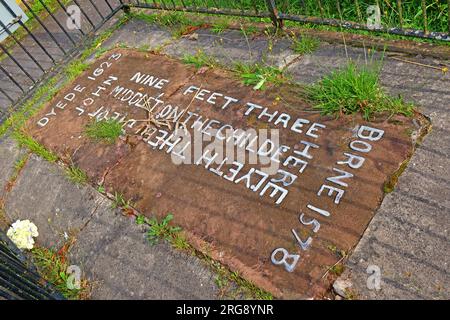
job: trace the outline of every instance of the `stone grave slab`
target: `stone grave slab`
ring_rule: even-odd
[[[122,192],[143,214],[163,217],[169,213],[174,215],[174,224],[181,226],[192,244],[279,298],[304,298],[321,296],[329,287],[334,275],[327,270],[340,260],[339,252],[351,250],[358,242],[382,201],[384,184],[413,152],[411,132],[418,129],[424,120],[418,114],[415,120],[401,116],[381,117],[368,123],[359,116],[323,117],[301,98],[298,87],[288,85],[257,92],[243,85],[232,74],[220,69],[194,69],[166,56],[125,50],[114,50],[107,53],[44,107],[41,112],[28,122],[26,130],[36,139],[68,162],[76,165],[87,172],[93,184],[103,184],[108,192]],[[124,133],[120,140],[110,145],[91,140],[84,133],[87,123],[114,119],[123,124]],[[149,114],[153,115],[153,122],[148,122]]]

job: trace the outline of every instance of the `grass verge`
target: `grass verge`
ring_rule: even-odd
[[[278,86],[287,81],[287,79],[282,70],[278,68],[272,66],[260,64],[253,64],[237,63],[234,68],[234,71],[245,85],[252,86],[254,90],[263,90],[269,85],[274,85]]]
[[[82,185],[86,184],[88,181],[89,180],[87,175],[84,171],[72,164],[72,165],[67,168],[66,170],[66,174],[70,181],[71,181],[77,184]]]
[[[154,13],[150,14],[142,12],[133,13],[132,16],[137,19],[139,19],[148,23],[168,28],[174,38],[178,38],[185,34],[189,33],[193,30],[201,26],[204,22],[193,20],[187,15],[183,12],[169,11],[163,11],[156,14]]]
[[[394,98],[389,96],[381,87],[379,79],[379,69],[368,67],[370,66],[359,67],[351,62],[343,68],[333,72],[317,83],[312,85],[307,88],[307,94],[314,104],[314,108],[320,110],[323,115],[344,115],[354,114],[360,112],[365,120],[369,120],[374,114],[387,112],[391,114],[401,114],[407,116],[412,116],[414,108],[412,104],[405,103],[401,97]]]
[[[182,59],[183,63],[194,66],[198,69],[202,67],[215,67],[217,64],[216,60],[213,58],[204,53],[204,52],[200,50],[194,55],[188,54],[184,55]]]
[[[320,41],[316,38],[314,38],[310,36],[305,35],[301,35],[300,38],[296,37],[295,34],[292,37],[292,49],[295,53],[303,55],[305,54],[309,54],[313,52],[319,47]]]
[[[28,148],[30,151],[50,162],[55,162],[59,159],[58,158],[55,154],[48,150],[30,136],[26,134],[18,129],[13,132],[13,137],[19,145],[19,146]]]

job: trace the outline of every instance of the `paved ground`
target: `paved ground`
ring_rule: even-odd
[[[3,196],[8,220],[29,219],[37,225],[40,234],[38,242],[41,246],[59,249],[66,241],[68,236],[75,237],[76,242],[70,252],[69,258],[71,263],[80,266],[86,277],[92,281],[94,289],[92,295],[92,299],[213,299],[217,297],[218,289],[215,283],[216,275],[209,270],[205,264],[193,256],[176,251],[167,244],[162,242],[155,246],[150,246],[145,238],[145,230],[134,222],[134,218],[126,217],[118,210],[112,209],[112,202],[90,187],[80,187],[69,181],[63,169],[57,165],[33,156],[28,161],[11,191]],[[2,168],[1,191],[6,183],[4,177],[13,172],[14,164],[25,151],[19,149],[9,138],[1,138],[0,143],[0,168]]]
[[[402,95],[405,99],[418,105],[421,112],[430,117],[433,127],[432,131],[418,148],[394,192],[387,195],[380,209],[348,263],[348,269],[344,276],[352,278],[354,291],[362,298],[450,298],[450,277],[447,270],[450,260],[449,250],[450,204],[450,140],[449,129],[450,73],[444,74],[437,70],[392,59],[389,53],[373,55],[367,50],[340,45],[323,43],[316,52],[302,57],[296,56],[289,48],[288,39],[276,40],[272,53],[268,51],[268,41],[264,38],[250,39],[248,43],[239,31],[228,31],[218,36],[206,30],[200,30],[198,40],[181,39],[170,41],[170,34],[166,31],[137,20],[133,20],[110,38],[106,46],[119,42],[136,47],[148,45],[152,48],[163,47],[162,52],[179,58],[187,53],[194,54],[200,49],[226,65],[239,61],[264,61],[276,65],[287,66],[295,81],[302,83],[312,83],[347,63],[350,59],[360,64],[381,63],[382,67],[381,80],[384,87],[393,95]],[[368,275],[366,269],[368,265],[378,265],[382,274],[382,291],[367,290],[366,282]],[[432,66],[449,65],[449,61],[444,61],[418,56],[406,56],[400,58]],[[148,37],[149,32],[138,32],[138,30],[151,30],[152,35]],[[127,37],[130,33],[135,36]]]
[[[449,126],[450,76],[433,69],[398,61],[385,56],[381,78],[384,87],[393,94],[402,94],[407,100],[415,102],[432,121],[433,129],[418,148],[394,191],[386,196],[378,212],[348,262],[343,278],[352,280],[352,289],[359,298],[381,299],[420,298],[450,299],[449,253],[450,201],[450,143]],[[98,289],[95,297],[104,298],[118,297],[153,298],[214,297],[216,290],[211,273],[202,267],[198,260],[181,255],[164,245],[152,248],[146,245],[138,228],[126,218],[111,211],[107,202],[91,189],[74,187],[63,178],[59,168],[32,157],[13,189],[6,197],[6,212],[13,218],[31,214],[30,218],[42,223],[43,241],[47,246],[61,243],[63,232],[73,228],[82,235],[73,252],[73,258],[85,267],[87,273],[106,284]],[[276,41],[272,51],[267,50],[267,40],[263,38],[246,39],[237,31],[227,31],[219,36],[206,30],[198,31],[198,40],[180,39],[174,41],[168,31],[137,20],[133,20],[114,33],[103,45],[109,48],[120,42],[137,47],[148,45],[152,48],[162,48],[162,52],[176,57],[202,50],[228,65],[238,60],[257,61],[264,59],[270,64],[286,66],[297,82],[308,83],[316,81],[334,69],[347,63],[349,57],[364,64],[365,50],[324,43],[314,54],[301,57],[293,54],[286,39]],[[20,155],[20,151],[7,139],[0,142],[0,183],[4,184],[14,162]],[[368,290],[366,285],[368,264],[380,267],[382,277],[381,290]],[[436,65],[442,63],[449,65],[449,61],[438,61],[424,57],[402,57],[423,64]],[[32,196],[40,201],[32,201]]]

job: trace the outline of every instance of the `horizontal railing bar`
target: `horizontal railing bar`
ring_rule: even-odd
[[[325,25],[335,27],[341,27],[347,29],[368,31],[385,33],[402,36],[413,37],[433,40],[446,41],[450,41],[450,34],[442,32],[427,32],[420,30],[409,29],[393,28],[385,28],[385,27],[374,29],[369,28],[365,25],[353,22],[346,21],[342,21],[337,19],[324,19],[316,17],[302,16],[279,13],[279,18],[283,20],[287,20],[304,23],[310,23],[320,25]]]
[[[236,9],[231,9],[225,8],[221,9],[217,8],[213,8],[193,7],[189,6],[185,7],[178,6],[175,8],[171,8],[166,11],[176,11],[196,13],[211,14],[225,15],[236,16],[250,17],[261,18],[270,18],[270,12],[263,12],[257,13],[252,11],[246,10],[244,11]],[[130,3],[126,3],[127,6],[132,7],[146,9],[162,10],[166,10],[162,6],[153,4],[144,3],[134,4]]]
[[[372,29],[363,24],[357,22],[347,21],[331,18],[323,18],[311,16],[288,14],[280,12],[276,12],[276,18],[279,20],[285,20],[303,23],[309,23],[319,25],[323,25],[335,27],[341,27],[347,29],[360,30],[385,33],[395,35],[433,40],[446,41],[450,41],[450,34],[443,32],[436,32],[421,30],[396,28],[396,27],[389,28],[385,27],[376,29]],[[132,7],[146,9],[190,12],[196,13],[213,14],[239,16],[251,17],[270,18],[274,19],[273,15],[270,11],[264,12],[259,12],[255,11],[221,8],[182,6],[178,6],[171,8],[166,8],[165,3],[143,3],[139,2],[138,4],[130,3],[125,3],[123,4]]]

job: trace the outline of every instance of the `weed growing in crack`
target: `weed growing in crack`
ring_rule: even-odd
[[[230,23],[229,19],[222,19],[215,21],[212,25],[211,30],[213,33],[220,34],[224,32],[225,30],[229,28],[230,24]]]
[[[98,121],[94,121],[88,124],[85,129],[85,135],[91,139],[111,144],[115,143],[122,133],[122,126],[117,120],[109,119],[111,120]]]
[[[97,188],[97,190],[98,192],[103,194],[106,193],[106,190],[104,186],[103,185],[99,185]]]
[[[112,204],[112,208],[114,209],[121,208],[124,210],[130,210],[133,205],[132,201],[130,200],[126,200],[122,193],[115,192]]]
[[[89,180],[87,175],[84,171],[72,164],[66,170],[66,174],[70,181],[71,181],[77,184],[82,185],[86,184],[88,181]]]
[[[154,24],[166,27],[170,29],[173,37],[178,38],[183,35],[190,32],[191,29],[198,27],[204,23],[192,20],[183,12],[162,12],[150,14],[147,14],[143,12],[140,12],[133,15],[136,18],[144,21],[150,24]]]
[[[394,98],[387,95],[381,87],[379,80],[379,70],[368,66],[358,67],[354,63],[350,62],[347,66],[332,73],[321,80],[317,83],[312,85],[307,88],[307,93],[309,97],[315,105],[314,108],[320,110],[323,115],[338,115],[361,113],[364,119],[369,120],[374,114],[379,113],[387,112],[391,114],[401,114],[407,116],[412,116],[414,108],[412,104],[405,103],[401,97]]]
[[[14,169],[13,178],[15,181],[26,164],[30,156],[30,154],[28,153],[24,155],[14,164]]]
[[[50,162],[56,162],[58,159],[58,157],[50,151],[36,141],[31,137],[27,135],[21,131],[17,130],[15,130],[12,135],[13,137],[19,145],[20,146],[25,146],[31,151],[41,157]]]
[[[293,33],[292,40],[292,49],[295,53],[303,55],[305,54],[309,54],[313,52],[319,47],[320,41],[316,38],[305,35],[301,35],[299,40]]]
[[[95,58],[98,59],[100,57],[110,49],[103,47],[101,47],[97,49],[95,53]]]
[[[147,231],[147,238],[150,244],[154,245],[158,243],[161,238],[168,241],[174,248],[189,252],[203,261],[209,268],[216,273],[216,284],[220,290],[220,296],[231,296],[238,297],[243,296],[255,299],[260,299],[269,300],[273,299],[272,295],[259,288],[243,278],[236,272],[231,272],[219,262],[212,259],[209,255],[199,251],[189,244],[183,235],[180,227],[171,226],[170,223],[173,218],[173,214],[169,214],[159,222],[157,218],[147,218],[143,215],[136,216],[136,224],[141,225],[146,225],[150,228]],[[230,285],[232,281],[236,284],[234,286]]]
[[[218,64],[217,63],[214,58],[211,57],[205,54],[203,51],[199,50],[195,55],[185,54],[182,60],[185,64],[196,66],[195,67],[198,69],[205,66],[209,67],[213,67]]]
[[[158,244],[160,239],[166,240],[173,245],[175,240],[178,247],[182,244],[183,239],[179,237],[180,227],[176,227],[169,225],[173,218],[173,215],[170,213],[160,221],[155,217],[148,219],[140,215],[136,220],[136,224],[148,224],[149,228],[147,231],[147,239],[150,245],[154,245]],[[184,246],[188,247],[187,242]]]
[[[253,64],[237,63],[234,68],[234,72],[241,78],[242,82],[246,85],[253,86],[253,90],[264,90],[268,84],[276,85],[280,85],[286,81],[283,71],[278,68],[272,66],[259,64]]]
[[[62,295],[68,299],[73,300],[87,299],[89,297],[90,289],[87,280],[81,278],[80,289],[73,288],[69,288],[68,283],[70,274],[66,273],[70,264],[67,258],[67,254],[69,246],[65,245],[61,250],[57,251],[50,249],[39,247],[35,247],[31,252],[33,261],[38,270],[39,274],[56,288]]]
[[[80,61],[76,61],[71,63],[70,63],[65,72],[68,78],[68,79],[72,80],[74,79],[80,74],[89,68],[89,64]]]
[[[146,44],[142,45],[138,48],[138,51],[143,52],[148,52],[150,49],[150,45]]]
[[[163,239],[167,241],[176,249],[188,251],[192,251],[194,250],[184,237],[180,232],[182,229],[179,227],[170,226],[169,223],[173,218],[173,214],[169,214],[160,222],[155,218],[148,219],[143,215],[138,215],[136,218],[136,224],[141,225],[148,225],[149,229],[147,232],[147,238],[150,244],[154,245],[158,243],[159,239]]]

